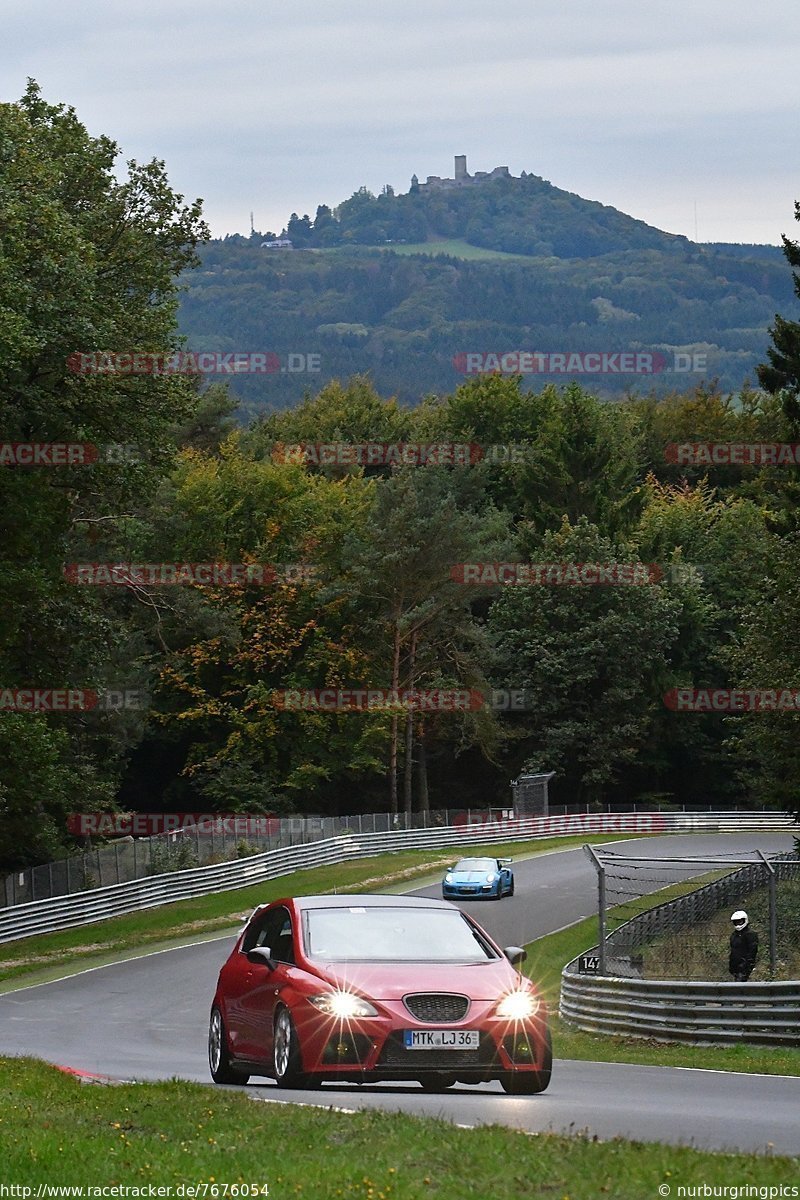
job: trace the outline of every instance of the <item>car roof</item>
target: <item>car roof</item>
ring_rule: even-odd
[[[450,903],[433,897],[417,897],[394,894],[359,894],[353,893],[342,895],[316,895],[294,898],[294,903],[298,908],[337,907],[346,908],[355,906],[363,907],[437,908],[449,909],[453,907]]]
[[[417,897],[395,894],[366,894],[350,893],[336,895],[324,894],[296,897],[284,897],[278,900],[266,902],[258,906],[259,910],[274,904],[284,904],[291,903],[299,910],[324,907],[329,908],[372,907],[423,908],[435,908],[451,910],[455,907],[449,902],[431,897]]]

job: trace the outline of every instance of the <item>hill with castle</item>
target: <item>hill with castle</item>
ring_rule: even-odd
[[[469,174],[465,154],[454,158],[453,178],[429,175],[424,183],[414,174],[408,193],[397,193],[387,184],[377,196],[363,187],[334,208],[320,204],[314,219],[292,213],[282,234],[264,234],[264,244],[270,248],[319,249],[351,245],[381,246],[424,243],[444,238],[456,238],[476,247],[529,256],[582,257],[630,249],[686,247],[687,238],[662,232],[615,209],[559,189],[543,178],[523,171],[519,178],[511,175],[506,165]]]
[[[676,377],[667,372],[647,379],[603,376],[580,381],[607,399],[635,392],[689,390],[706,380],[734,393],[755,379],[755,366],[764,356],[774,315],[795,305],[791,272],[778,246],[701,245],[655,228],[612,207],[570,193],[531,173],[513,177],[505,166],[469,175],[466,155],[455,156],[454,177],[413,177],[407,194],[385,186],[377,196],[363,186],[335,207],[320,202],[314,217],[293,213],[282,231],[230,236],[203,247],[201,268],[187,275],[178,319],[190,348],[214,350],[270,350],[281,358],[312,356],[320,368],[311,375],[242,376],[229,383],[247,411],[287,406],[331,379],[367,373],[381,392],[413,405],[425,394],[450,392],[463,381],[457,366],[469,352],[537,351],[549,354],[644,351],[703,363],[703,375]],[[524,382],[531,389],[562,380],[536,375]]]

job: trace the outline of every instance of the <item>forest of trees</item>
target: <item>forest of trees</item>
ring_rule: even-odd
[[[464,352],[660,351],[668,368],[655,374],[599,374],[584,381],[602,398],[668,393],[713,380],[724,390],[737,392],[754,374],[767,346],[769,322],[792,301],[791,281],[778,247],[759,248],[770,254],[740,254],[703,247],[653,231],[655,244],[613,250],[589,257],[502,258],[471,260],[448,254],[401,253],[391,247],[278,250],[262,248],[260,238],[231,237],[202,247],[200,268],[186,274],[178,321],[189,346],[194,350],[274,352],[285,366],[289,355],[316,355],[319,369],[304,376],[281,370],[265,378],[242,374],[230,383],[249,416],[294,404],[303,387],[315,390],[332,379],[368,373],[379,391],[412,405],[424,394],[449,392],[463,380],[458,364]],[[700,354],[700,373],[674,374],[675,354]],[[528,375],[523,384],[530,391],[559,379]]]
[[[675,688],[800,688],[797,628],[798,466],[681,465],[669,447],[678,443],[796,443],[799,327],[780,323],[761,389],[728,394],[714,385],[606,404],[577,383],[526,388],[517,376],[469,379],[411,406],[357,374],[295,396],[295,406],[236,423],[236,403],[222,386],[175,375],[74,375],[65,364],[74,351],[129,347],[164,354],[178,347],[176,285],[207,233],[199,209],[171,191],[162,163],[132,164],[123,184],[113,175],[114,143],[90,137],[71,110],[46,104],[34,84],[20,104],[0,106],[3,244],[0,260],[2,443],[81,443],[117,449],[84,466],[0,467],[5,589],[0,626],[0,684],[6,697],[23,688],[105,690],[139,698],[128,707],[31,712],[0,705],[0,866],[43,861],[65,850],[67,813],[108,809],[331,813],[505,802],[510,779],[528,766],[555,771],[552,796],[559,803],[601,803],[608,799],[800,808],[800,714],[791,711],[681,712],[668,699]],[[282,693],[324,688],[523,692],[523,709],[323,711],[285,708]],[[645,564],[649,582],[634,586],[464,585],[459,563]],[[140,579],[115,587],[78,585],[75,564],[269,564],[267,578],[160,586]],[[513,447],[471,457],[470,465],[324,462],[296,447],[344,444]]]

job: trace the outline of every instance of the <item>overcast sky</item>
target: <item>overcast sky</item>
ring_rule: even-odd
[[[29,75],[37,79],[47,100],[71,103],[91,132],[117,139],[125,158],[165,158],[172,185],[191,199],[201,195],[214,235],[248,231],[252,209],[257,229],[279,231],[293,211],[314,215],[318,203],[337,204],[360,186],[407,191],[412,173],[452,176],[454,154],[466,153],[470,172],[506,164],[515,176],[525,169],[563,188],[616,207],[662,229],[707,241],[779,242],[781,233],[800,237],[793,204],[800,196],[800,2],[793,0],[566,0],[295,0],[290,5],[261,0],[27,0],[22,4],[0,0],[0,76],[3,100],[19,99]]]

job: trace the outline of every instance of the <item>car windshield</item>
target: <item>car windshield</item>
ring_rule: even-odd
[[[307,910],[305,924],[306,951],[310,957],[331,961],[475,963],[497,958],[496,953],[459,911],[447,908],[354,906]]]
[[[490,858],[466,858],[457,862],[453,870],[458,871],[473,871],[489,873],[497,871],[497,862]]]

